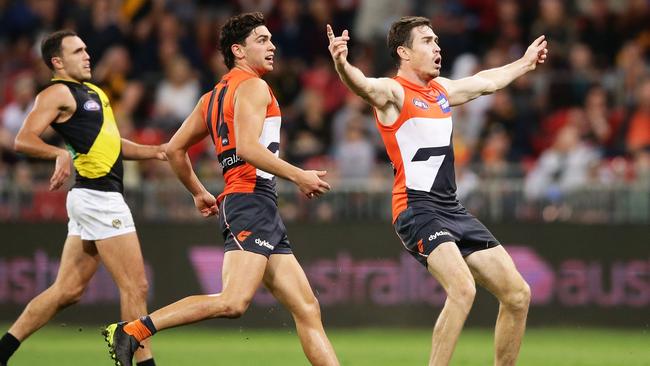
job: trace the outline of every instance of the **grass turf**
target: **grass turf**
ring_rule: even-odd
[[[210,365],[275,366],[308,365],[294,331],[286,329],[271,330],[253,329],[220,329],[196,326],[188,326],[162,332],[154,337],[153,347],[158,365]],[[650,332],[645,330],[580,329],[558,328],[535,328],[527,331],[519,361],[520,365],[532,366],[563,365],[572,366],[603,365],[650,366]],[[332,328],[328,332],[342,365],[365,366],[426,365],[430,344],[430,329],[350,329]],[[100,334],[100,326],[60,326],[52,325],[44,328],[28,339],[10,361],[10,366],[45,365],[111,365],[106,346]],[[451,365],[492,365],[492,331],[487,329],[469,329],[463,331]]]

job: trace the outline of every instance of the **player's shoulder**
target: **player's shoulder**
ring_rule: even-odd
[[[384,77],[378,78],[370,78],[372,88],[376,94],[384,96],[386,99],[386,103],[381,106],[375,106],[378,108],[382,109],[391,105],[400,105],[404,97],[404,89],[402,85],[394,78]]]
[[[454,81],[450,79],[443,77],[439,76],[429,81],[429,86],[435,89],[441,90],[444,94],[449,95],[448,90]]]
[[[36,97],[36,102],[46,103],[47,105],[58,106],[64,104],[66,104],[71,101],[74,102],[74,99],[70,90],[68,86],[62,83],[53,83],[38,93]]]
[[[252,89],[260,89],[264,88],[264,89],[268,88],[268,85],[265,80],[262,79],[258,77],[251,77],[241,81],[240,86],[241,87]]]
[[[403,88],[401,84],[394,78],[386,77],[378,77],[380,78],[375,78],[375,81],[376,85],[390,91],[394,92],[399,90],[403,90]]]
[[[65,94],[71,94],[70,90],[68,86],[62,83],[52,83],[52,84],[48,86],[44,89],[38,94],[39,96],[48,97],[62,96]]]
[[[271,96],[270,89],[267,83],[263,79],[256,77],[252,77],[241,82],[237,88],[237,97],[245,96],[247,98],[251,98],[263,100],[270,100]]]
[[[86,81],[87,82],[83,82],[83,86],[84,85],[92,91],[96,93],[104,100],[108,100],[109,99],[105,92],[104,93],[103,89],[96,85]]]

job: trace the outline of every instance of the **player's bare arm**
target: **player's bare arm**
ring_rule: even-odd
[[[329,44],[328,48],[331,54],[336,70],[344,84],[352,91],[378,110],[381,113],[389,114],[392,111],[396,118],[403,103],[404,95],[403,89],[395,80],[388,78],[369,78],[365,76],[361,70],[349,63],[347,59],[348,51],[347,43],[350,38],[347,30],[343,31],[341,36],[335,37],[334,33],[330,25],[327,25],[327,35],[329,40]],[[380,120],[385,122],[385,117]]]
[[[537,65],[545,62],[548,51],[546,47],[548,43],[543,35],[532,42],[523,56],[519,59],[507,65],[500,67],[482,71],[473,76],[457,80],[452,80],[441,77],[435,79],[447,89],[451,106],[463,104],[482,95],[493,93],[507,86],[514,80],[528,72],[536,69]]]
[[[42,159],[55,160],[55,169],[50,179],[49,190],[57,190],[71,174],[71,164],[72,158],[69,152],[62,148],[45,143],[40,136],[52,122],[65,122],[74,112],[76,108],[75,100],[66,86],[59,84],[54,84],[37,95],[33,108],[26,118],[15,139],[14,149],[18,152]]]
[[[201,111],[202,100],[199,101],[192,113],[188,116],[179,129],[166,145],[165,154],[173,170],[179,179],[192,195],[195,205],[204,217],[212,216],[218,213],[218,208],[215,197],[210,193],[207,190],[199,180],[194,171],[190,160],[187,151],[190,147],[206,137],[209,133],[204,122]]]
[[[309,198],[326,193],[330,188],[329,184],[319,178],[327,173],[323,171],[305,171],[277,157],[264,146],[258,142],[262,131],[267,108],[272,99],[267,85],[262,79],[252,78],[241,83],[236,91],[234,105],[234,121],[235,135],[237,139],[237,156],[259,169],[282,178],[292,181]]]
[[[155,159],[164,161],[167,160],[166,153],[165,155],[166,144],[156,145],[147,145],[139,144],[124,138],[121,138],[122,148],[122,155],[125,160],[140,160]]]

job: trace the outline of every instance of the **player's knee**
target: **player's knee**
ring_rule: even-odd
[[[469,281],[452,286],[449,290],[447,294],[448,300],[454,302],[456,306],[463,310],[467,312],[471,309],[476,293],[476,288],[474,282]]]
[[[149,284],[146,278],[136,282],[135,289],[136,290],[134,290],[139,298],[146,299],[148,295],[149,288]]]
[[[510,290],[507,295],[503,302],[509,308],[515,310],[527,310],[530,303],[531,295],[531,291],[529,286],[526,282],[522,280],[520,284]]]
[[[223,310],[223,317],[229,318],[233,319],[241,317],[246,311],[250,305],[250,301],[239,299],[241,300],[236,300],[230,301],[226,304]]]
[[[312,298],[302,303],[294,309],[294,315],[304,318],[308,318],[313,319],[317,318],[320,319],[321,315],[320,309],[320,305],[318,301],[314,295]]]
[[[121,291],[126,293],[129,297],[143,300],[144,301],[147,297],[149,289],[149,285],[147,280],[144,277],[143,279],[130,281]]]
[[[69,286],[65,288],[61,287],[62,286],[58,286],[55,290],[58,294],[58,299],[59,299],[58,303],[59,307],[66,307],[78,303],[81,299],[84,292],[85,286]]]

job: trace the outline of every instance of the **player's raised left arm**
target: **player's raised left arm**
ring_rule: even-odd
[[[544,63],[547,57],[547,42],[543,35],[534,40],[521,58],[509,64],[500,67],[482,71],[470,77],[456,80],[452,80],[440,77],[436,78],[436,81],[443,85],[447,90],[451,106],[463,104],[482,95],[494,93],[498,90],[503,88],[519,77],[530,71],[535,70],[538,64]]]

